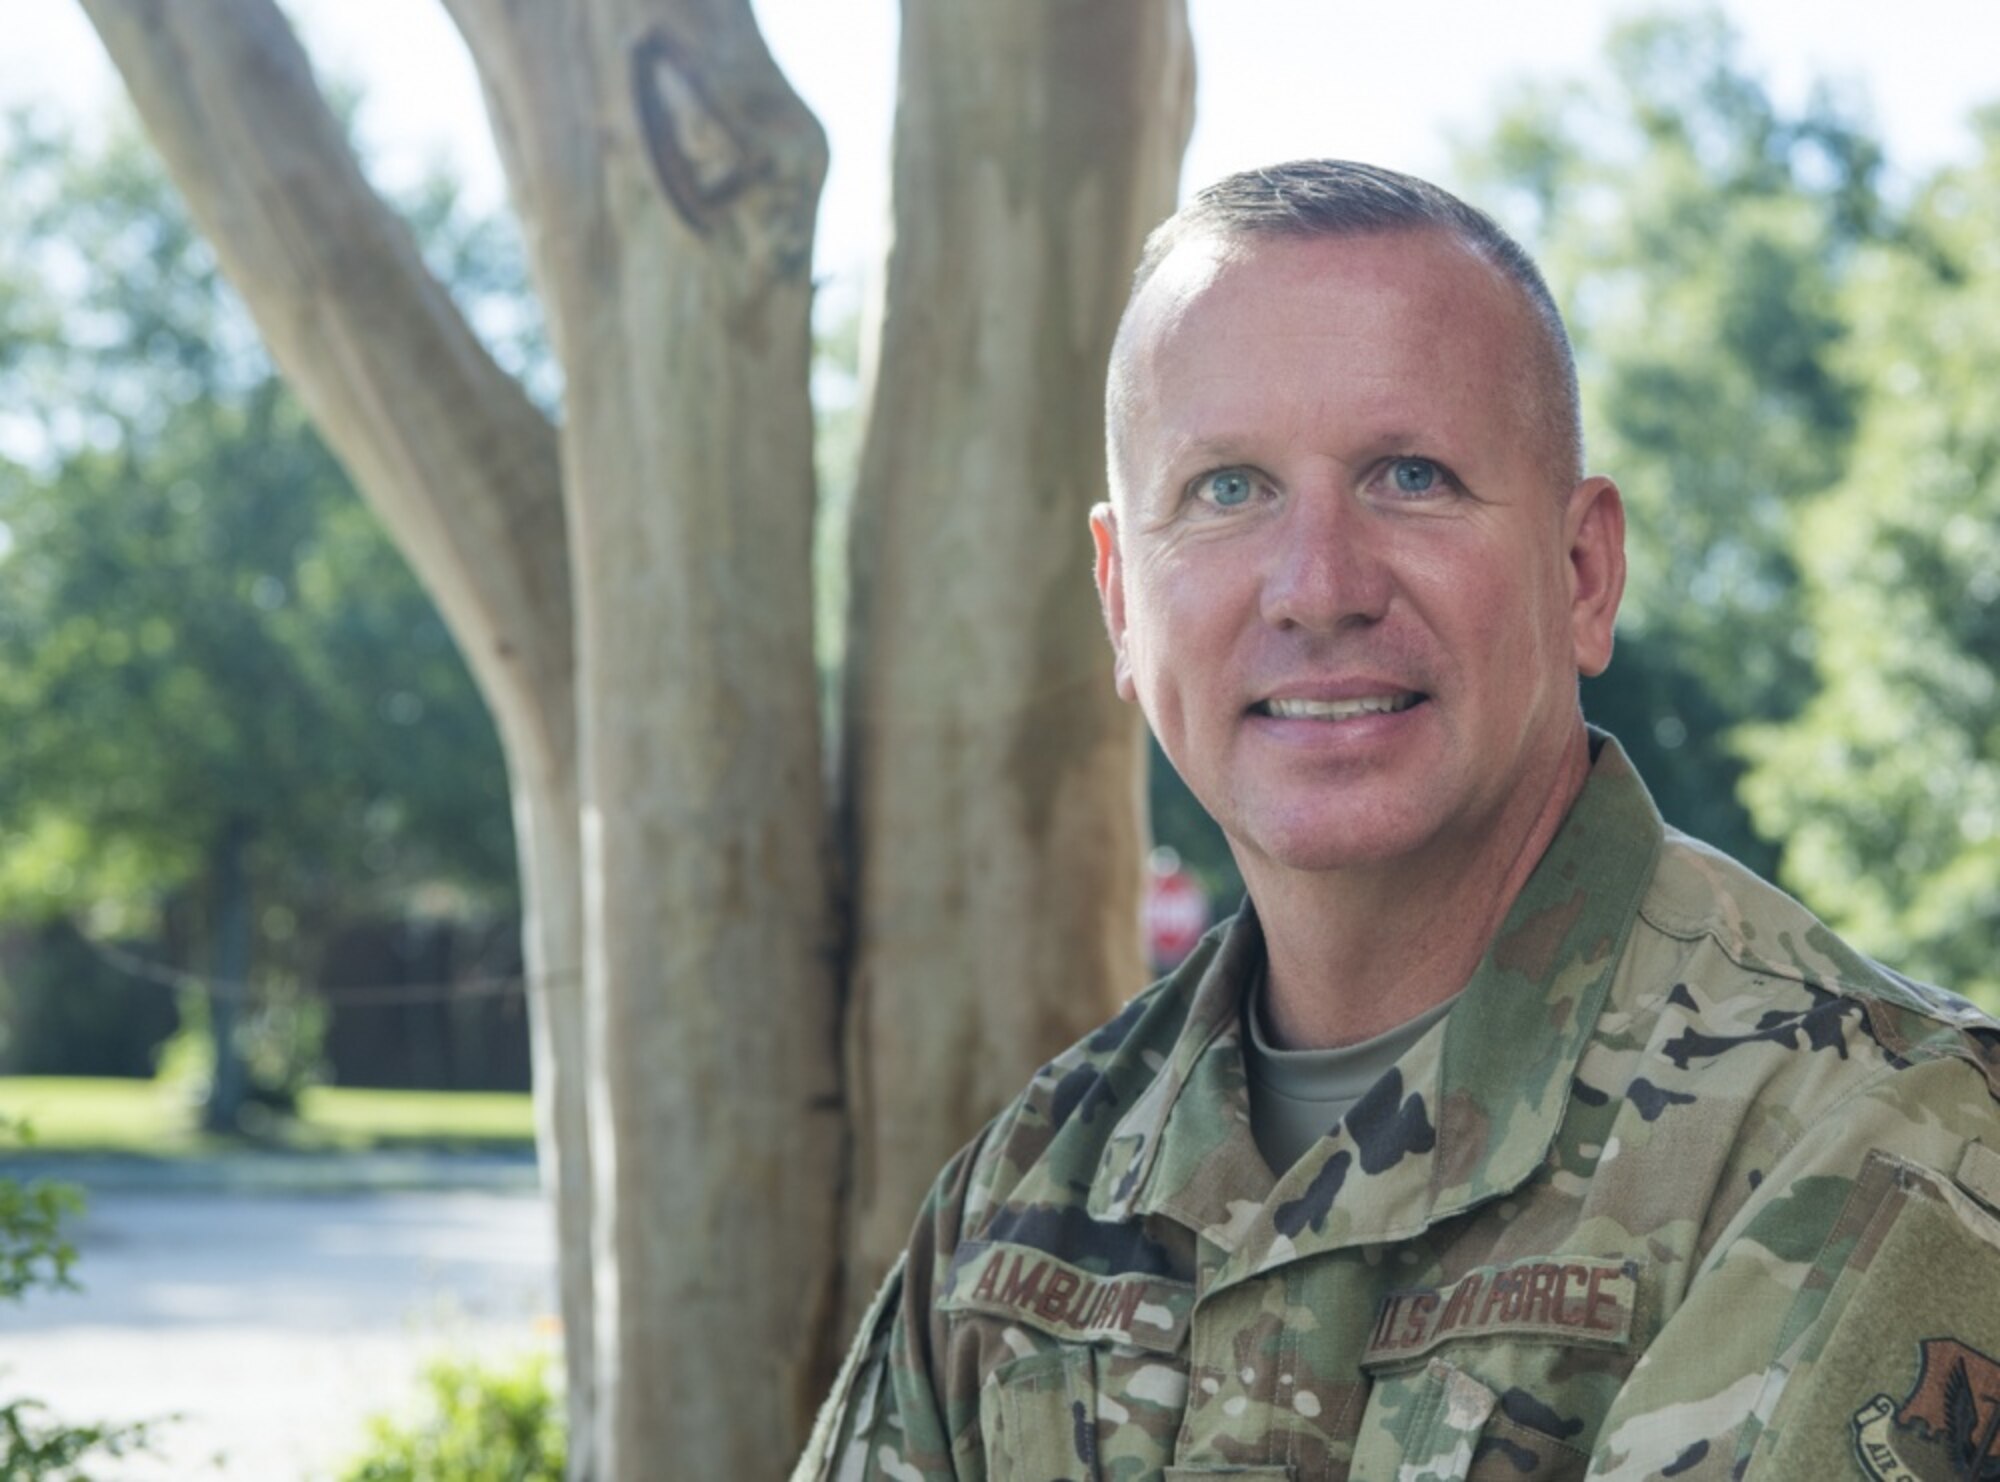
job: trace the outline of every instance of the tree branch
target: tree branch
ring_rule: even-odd
[[[146,128],[283,372],[438,601],[517,756],[558,768],[570,765],[574,730],[569,582],[557,434],[515,380],[494,362],[424,264],[406,224],[368,186],[289,26],[271,0],[85,0],[85,9],[126,82]]]

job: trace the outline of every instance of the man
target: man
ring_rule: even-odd
[[[1995,1027],[1961,1003],[1863,960],[1775,888],[1663,825],[1615,741],[1584,727],[1576,680],[1607,665],[1625,566],[1618,490],[1582,471],[1573,365],[1558,314],[1533,263],[1485,217],[1428,184],[1367,166],[1313,161],[1234,177],[1204,192],[1150,241],[1112,360],[1109,417],[1112,501],[1091,517],[1117,682],[1230,839],[1250,903],[1174,974],[1048,1068],[943,1174],[823,1416],[799,1477],[1428,1479],[1982,1477],[2000,1475],[2000,1056]]]

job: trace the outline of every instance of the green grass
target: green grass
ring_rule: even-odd
[[[533,1128],[530,1098],[524,1094],[393,1091],[324,1087],[307,1092],[299,1119],[279,1122],[256,1145],[301,1151],[337,1151],[420,1148],[452,1151],[531,1149]],[[214,1137],[199,1130],[198,1111],[174,1092],[144,1080],[0,1077],[0,1119],[29,1121],[35,1135],[29,1153],[190,1157],[241,1149],[244,1141]]]
[[[322,1086],[306,1092],[302,1109],[306,1125],[338,1138],[359,1139],[363,1145],[424,1143],[532,1147],[534,1132],[531,1099],[526,1094],[504,1093],[373,1090]]]

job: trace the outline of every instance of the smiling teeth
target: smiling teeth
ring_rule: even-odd
[[[1265,703],[1268,712],[1275,717],[1327,720],[1340,720],[1364,715],[1396,713],[1411,707],[1420,698],[1415,692],[1392,696],[1377,696],[1335,701],[1323,701],[1300,699],[1273,699]]]

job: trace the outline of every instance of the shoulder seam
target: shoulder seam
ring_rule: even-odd
[[[1860,998],[1869,996],[1857,986],[1842,980],[1830,982],[1795,965],[1777,964],[1741,951],[1723,936],[1708,918],[1699,922],[1662,920],[1655,907],[1642,903],[1639,914],[1648,924],[1663,934],[1691,945],[1707,939],[1737,968],[1760,976],[1778,978],[1834,993],[1838,996]]]
[[[1751,952],[1742,945],[1725,938],[1709,918],[1698,923],[1670,917],[1666,919],[1650,905],[1642,904],[1638,914],[1650,926],[1664,935],[1693,947],[1705,940],[1736,968],[1757,976],[1795,983],[1862,1004],[1879,1004],[1912,1013],[1942,1031],[1955,1034],[1964,1032],[1964,1027],[1928,1008],[1919,997],[1915,1001],[1851,977],[1813,972],[1797,964],[1781,962]],[[1911,1050],[1923,1049],[1925,1058],[1960,1058],[1951,1049],[1913,1043]],[[1850,946],[1848,950],[1874,965],[1885,977],[1890,973]],[[1807,913],[1813,924],[1836,936],[1832,929]]]

